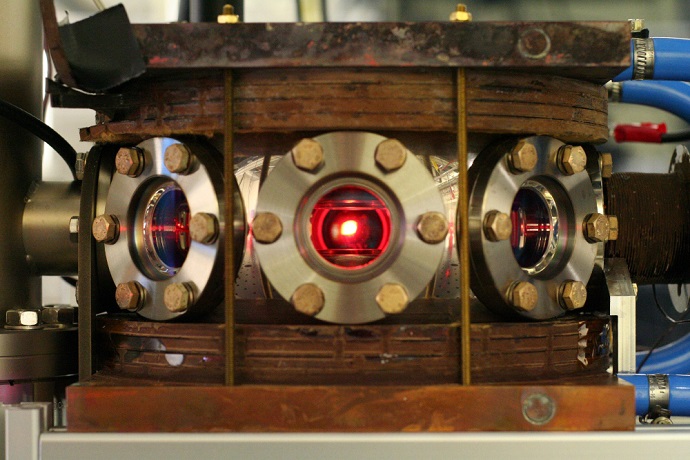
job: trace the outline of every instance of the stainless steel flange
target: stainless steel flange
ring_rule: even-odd
[[[421,162],[396,140],[365,132],[334,132],[301,142],[278,163],[260,190],[253,228],[256,249],[263,271],[277,291],[300,311],[306,312],[321,320],[344,324],[365,323],[383,318],[385,314],[380,304],[390,304],[381,300],[381,289],[388,285],[396,288],[398,310],[404,309],[408,300],[417,296],[433,276],[442,257],[444,239],[422,238],[417,228],[423,216],[433,213],[445,214],[443,201],[432,178]],[[319,233],[321,216],[328,215],[331,197],[352,191],[375,203],[376,209],[368,211],[382,231],[377,255],[360,257],[350,253],[327,256],[320,250],[321,238],[329,239],[328,232]],[[307,303],[302,293],[306,286],[317,295],[310,295]],[[345,197],[335,205],[340,206],[355,201]]]
[[[598,153],[593,149],[589,150],[568,146],[553,138],[537,136],[518,141],[510,140],[490,147],[479,155],[469,171],[470,191],[469,218],[473,292],[486,306],[500,313],[518,314],[533,319],[548,319],[562,315],[567,309],[563,297],[564,286],[571,282],[587,283],[597,260],[602,255],[603,243],[590,243],[584,238],[582,225],[587,216],[601,211],[601,196],[594,184],[601,184]],[[563,167],[563,152],[567,149],[577,149],[578,154],[586,155],[586,167],[575,171]],[[524,170],[513,167],[516,152],[525,151],[525,146],[533,146],[537,154],[536,164]],[[510,216],[510,228],[490,228],[497,222],[504,224],[506,216]],[[506,237],[496,238],[497,233]]]

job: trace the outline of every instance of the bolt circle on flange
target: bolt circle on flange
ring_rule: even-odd
[[[188,310],[193,302],[193,293],[190,287],[187,283],[172,283],[165,288],[164,295],[164,306],[170,311],[174,313],[180,313]]]
[[[97,242],[108,244],[113,244],[118,240],[119,234],[119,222],[116,216],[112,215],[100,215],[95,218],[92,224],[92,235]]]
[[[533,310],[537,306],[538,300],[538,292],[535,286],[529,282],[524,281],[515,283],[509,288],[508,297],[513,307],[519,310],[528,312]]]
[[[219,233],[219,226],[218,219],[214,215],[207,213],[196,213],[189,222],[189,230],[192,240],[206,245],[211,244],[215,241]]]
[[[386,139],[377,145],[375,152],[375,160],[377,165],[385,172],[391,172],[400,169],[405,163],[407,155],[407,151],[404,145],[396,139]]]
[[[183,174],[187,174],[193,164],[193,155],[186,145],[178,143],[174,143],[167,147],[164,153],[164,166],[172,173]]]
[[[145,300],[146,292],[142,285],[136,281],[130,281],[125,283],[121,283],[117,285],[115,293],[115,300],[120,309],[124,310],[135,311],[141,308]]]
[[[427,212],[421,216],[417,224],[417,231],[421,239],[425,242],[431,244],[436,244],[444,241],[448,233],[448,222],[443,214],[438,212]]]
[[[586,239],[591,243],[606,242],[609,238],[610,228],[609,219],[604,215],[596,212],[587,215],[583,223],[583,232]]]
[[[272,213],[258,213],[255,217],[252,224],[252,232],[256,241],[265,244],[271,244],[278,240],[282,233],[283,229],[282,223],[279,217]]]
[[[495,242],[507,240],[510,238],[512,231],[512,222],[509,215],[496,210],[492,210],[485,215],[483,225],[485,237],[490,241]]]
[[[536,167],[538,159],[536,148],[533,145],[522,140],[515,147],[508,156],[508,160],[511,170],[517,173],[531,172]]]
[[[134,147],[123,147],[118,150],[115,159],[115,166],[118,173],[131,177],[138,177],[142,172],[145,165],[144,154],[141,149]]]
[[[395,283],[389,283],[381,287],[377,294],[375,299],[377,304],[382,311],[387,314],[398,314],[405,310],[409,302],[409,297],[407,291],[402,285]]]
[[[559,290],[559,301],[563,307],[570,311],[584,307],[587,297],[587,292],[585,284],[579,281],[574,281],[570,280],[563,283],[562,284]]]
[[[564,145],[559,148],[557,154],[557,163],[559,168],[563,174],[570,175],[576,174],[585,170],[587,162],[587,157],[584,149],[580,146]]]
[[[299,141],[297,145],[292,150],[292,158],[295,165],[300,169],[311,172],[316,170],[324,163],[324,155],[322,146],[318,142],[313,139],[306,138]]]
[[[296,311],[309,316],[315,316],[323,309],[325,301],[325,297],[323,292],[317,285],[310,283],[299,285],[292,296],[290,301]]]

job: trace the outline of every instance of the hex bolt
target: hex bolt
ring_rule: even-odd
[[[297,145],[292,150],[292,158],[296,167],[305,171],[314,172],[324,163],[324,154],[322,146],[314,139],[306,138],[299,141]]]
[[[321,312],[325,304],[325,297],[323,291],[316,285],[311,283],[307,283],[299,286],[294,292],[290,300],[291,303],[296,310],[301,313],[310,316],[314,316]]]
[[[618,239],[619,226],[617,217],[612,215],[607,216],[607,217],[609,224],[609,230],[608,241],[614,241]]]
[[[465,4],[457,4],[456,10],[449,15],[449,20],[453,22],[467,22],[472,20],[472,15],[468,12]]]
[[[573,310],[581,308],[585,305],[587,297],[587,292],[585,284],[580,281],[569,280],[562,283],[559,289],[559,301],[562,307],[568,310]]]
[[[172,283],[165,288],[164,295],[164,305],[171,313],[180,313],[186,311],[193,303],[193,292],[190,286],[186,283]]]
[[[185,144],[175,143],[167,147],[164,154],[164,165],[170,172],[184,175],[188,174],[194,162],[194,158],[190,150]]]
[[[94,220],[92,224],[92,234],[95,240],[107,244],[113,244],[119,239],[119,222],[116,216],[112,215],[99,215]]]
[[[508,298],[511,305],[518,310],[528,312],[533,310],[537,306],[538,300],[538,292],[535,286],[529,282],[524,281],[522,282],[517,282],[512,284],[508,291]]]
[[[219,234],[219,225],[217,217],[215,215],[201,212],[194,215],[189,223],[189,230],[192,240],[207,245],[212,244],[217,238]]]
[[[141,149],[134,147],[122,147],[117,152],[115,160],[115,166],[118,173],[131,177],[136,177],[140,175],[144,168],[144,155]]]
[[[443,214],[438,212],[427,212],[421,216],[417,224],[417,231],[420,238],[425,242],[429,244],[436,244],[444,241],[448,233],[448,222]]]
[[[72,326],[75,322],[76,317],[75,314],[75,308],[69,305],[54,305],[44,307],[41,311],[41,322],[48,326],[57,327]]]
[[[241,22],[239,16],[234,13],[234,7],[229,4],[224,5],[222,10],[222,14],[217,17],[217,22],[221,24],[233,24]]]
[[[381,310],[386,314],[398,314],[405,310],[409,303],[409,296],[404,286],[396,283],[389,283],[382,286],[379,290],[375,298],[376,302]]]
[[[492,210],[485,215],[483,224],[484,234],[489,241],[495,242],[507,240],[510,238],[512,231],[512,222],[509,215],[496,210]]]
[[[606,179],[611,178],[613,171],[613,164],[612,155],[609,153],[600,153],[601,163],[601,176]]]
[[[260,243],[270,244],[278,240],[282,233],[282,223],[279,217],[274,214],[269,212],[256,214],[252,224],[252,230],[255,240]]]
[[[115,300],[120,309],[132,311],[136,311],[142,307],[144,303],[146,295],[146,289],[141,284],[136,281],[130,281],[125,283],[121,283],[117,285],[115,293]]]
[[[587,163],[587,157],[585,151],[581,146],[563,145],[558,150],[556,159],[559,170],[564,174],[569,176],[584,171]]]
[[[538,157],[536,149],[534,145],[523,140],[518,143],[508,155],[507,157],[510,171],[516,174],[532,171],[536,166],[538,161]]]
[[[11,309],[6,311],[6,328],[29,329],[35,329],[40,327],[40,309]]]
[[[586,239],[591,243],[605,242],[609,238],[610,228],[609,219],[604,215],[596,212],[586,216],[583,223],[583,233]],[[617,225],[617,219],[616,221],[616,227]]]
[[[644,19],[629,19],[630,28],[632,33],[637,33],[641,32],[644,28]]]
[[[385,172],[392,172],[402,167],[406,160],[407,154],[407,150],[403,144],[396,139],[386,139],[377,145],[375,152],[375,163]]]

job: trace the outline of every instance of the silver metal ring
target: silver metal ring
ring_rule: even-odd
[[[656,413],[660,409],[668,409],[670,401],[670,393],[669,376],[666,374],[651,374],[647,375],[649,387],[649,402],[648,413]]]
[[[633,80],[644,80],[653,78],[655,57],[654,50],[654,43],[652,38],[643,39],[641,38],[633,39]]]

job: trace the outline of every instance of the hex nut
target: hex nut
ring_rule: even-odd
[[[409,296],[404,286],[396,283],[389,283],[382,286],[379,290],[375,298],[376,302],[381,310],[386,314],[398,314],[405,310],[409,303]]]
[[[107,244],[113,244],[118,240],[119,234],[119,221],[115,215],[99,215],[94,220],[92,224],[92,234],[95,240]]]
[[[297,145],[292,150],[292,158],[296,167],[305,171],[312,172],[319,168],[324,163],[324,154],[322,146],[318,142],[313,139],[306,138],[299,141]]]
[[[190,171],[194,158],[190,150],[185,144],[175,143],[167,147],[164,154],[164,165],[171,173],[175,173],[183,175],[188,174]]]
[[[275,242],[282,235],[282,223],[279,217],[272,213],[258,213],[254,219],[252,225],[252,232],[256,241],[260,243],[269,244]]]
[[[220,24],[232,24],[239,23],[240,21],[239,15],[234,14],[234,8],[231,4],[227,4],[223,6],[223,10],[222,14],[217,17],[217,22]]]
[[[510,238],[512,231],[512,222],[509,215],[496,210],[491,210],[485,216],[483,226],[485,236],[490,241],[495,242],[507,240]]]
[[[528,312],[533,310],[537,306],[538,300],[538,292],[535,286],[529,282],[522,282],[514,283],[509,290],[508,296],[510,304],[517,310]]]
[[[219,234],[219,225],[218,220],[215,215],[201,212],[203,213],[198,213],[193,216],[189,223],[189,230],[192,240],[207,245],[212,244],[217,238]]]
[[[466,5],[462,4],[458,4],[455,11],[450,14],[449,20],[453,22],[467,22],[472,20],[472,15],[467,10]]]
[[[587,159],[586,153],[581,146],[563,145],[558,149],[557,156],[557,164],[560,171],[566,175],[572,175],[584,171],[586,167]]]
[[[609,224],[609,228],[608,241],[614,241],[618,239],[619,229],[619,225],[617,217],[612,215],[607,216],[607,217]]]
[[[587,297],[587,292],[585,284],[580,281],[570,281],[563,282],[559,289],[560,295],[560,304],[568,310],[573,310],[581,308],[585,305]]]
[[[323,291],[316,285],[311,283],[307,283],[299,286],[294,292],[290,300],[291,303],[296,310],[301,313],[310,316],[314,316],[321,312],[325,304],[325,297]]]
[[[185,283],[172,283],[165,288],[164,295],[164,305],[170,312],[179,313],[186,311],[193,304],[193,293],[190,287]]]
[[[583,225],[583,232],[586,239],[591,243],[604,242],[608,240],[610,231],[609,219],[605,215],[598,213],[593,213],[586,216]]]
[[[141,308],[145,300],[146,290],[141,284],[136,281],[130,281],[125,283],[121,283],[117,285],[115,293],[115,300],[120,309],[124,310],[135,311]]]
[[[115,160],[115,166],[118,173],[131,177],[136,177],[140,175],[144,168],[144,155],[141,149],[134,147],[122,147],[117,152]]]
[[[36,309],[11,309],[6,311],[6,326],[10,328],[37,328],[40,324],[40,310]]]
[[[41,322],[49,326],[69,326],[74,324],[76,319],[75,312],[75,308],[69,305],[52,305],[54,306],[44,307],[41,311]]]
[[[611,178],[613,171],[613,166],[612,155],[609,153],[600,153],[601,163],[601,176],[606,179]]]
[[[448,222],[443,214],[438,212],[427,212],[421,216],[417,224],[417,231],[420,238],[425,242],[429,244],[436,244],[444,241],[448,233]]]
[[[375,160],[377,165],[385,172],[392,172],[402,167],[406,160],[407,154],[407,150],[403,144],[396,139],[387,139],[378,144],[375,151]]]
[[[518,173],[530,172],[536,167],[538,160],[538,156],[537,151],[534,145],[523,140],[515,146],[508,156],[509,165],[511,172]]]

